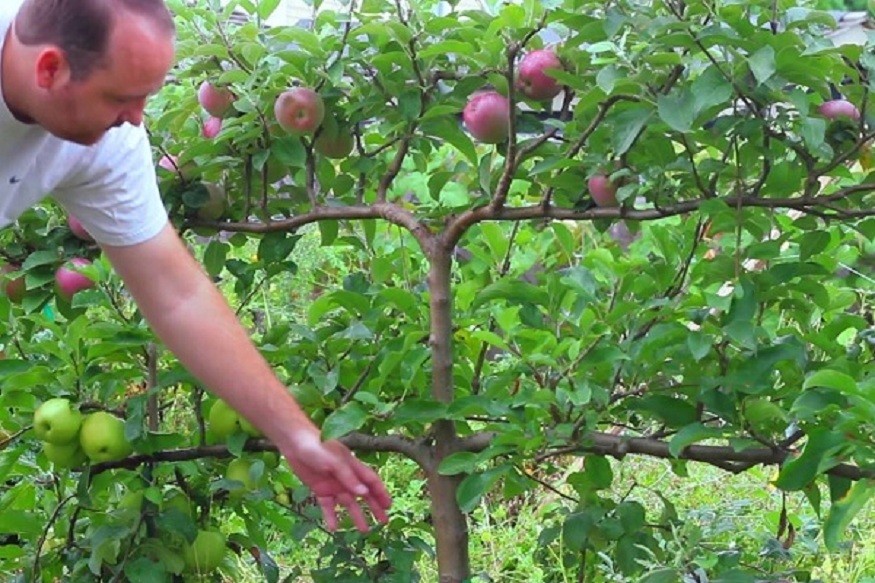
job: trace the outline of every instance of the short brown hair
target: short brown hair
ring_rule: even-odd
[[[15,33],[21,43],[27,46],[48,44],[57,46],[63,51],[70,65],[72,79],[85,80],[96,68],[108,66],[107,52],[109,40],[116,19],[121,12],[149,19],[169,34],[175,34],[175,24],[172,15],[163,0],[25,0],[16,18]]]

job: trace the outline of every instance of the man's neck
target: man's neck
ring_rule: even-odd
[[[22,123],[31,124],[35,123],[34,119],[26,113],[18,98],[23,87],[16,80],[15,75],[17,71],[13,54],[18,44],[13,32],[14,22],[7,31],[0,58],[0,89],[2,89],[2,98],[13,117]]]

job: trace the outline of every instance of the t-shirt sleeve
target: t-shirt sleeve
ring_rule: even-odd
[[[123,126],[108,133],[99,143],[92,147],[84,158],[78,172],[53,192],[53,198],[80,221],[85,228],[98,243],[114,246],[128,246],[146,241],[158,234],[168,221],[167,213],[160,196],[148,135],[143,127]]]

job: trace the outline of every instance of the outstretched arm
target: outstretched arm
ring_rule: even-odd
[[[391,504],[390,497],[378,475],[354,457],[345,446],[336,441],[322,442],[319,430],[309,419],[257,350],[228,304],[187,249],[169,223],[158,236],[144,243],[125,247],[104,246],[104,251],[156,334],[190,371],[210,389],[264,433],[278,448],[300,479],[313,490],[323,511],[328,529],[333,530],[337,526],[336,506],[346,507],[358,529],[367,531],[367,521],[357,500],[363,499],[380,522],[387,522],[386,513]]]

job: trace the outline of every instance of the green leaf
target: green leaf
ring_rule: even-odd
[[[280,0],[260,0],[257,4],[256,12],[260,19],[267,20],[273,14],[280,3]]]
[[[301,236],[293,236],[286,232],[279,231],[267,233],[259,243],[257,254],[259,260],[269,264],[284,261],[294,249]]]
[[[481,473],[472,474],[468,476],[459,484],[456,495],[457,501],[463,513],[469,513],[475,509],[481,500],[483,495],[489,491],[507,470],[505,467],[491,469]]]
[[[857,386],[857,381],[845,373],[830,369],[821,369],[806,379],[803,384],[803,391],[815,387],[822,387],[836,390],[845,394],[855,394]]]
[[[683,133],[689,132],[695,119],[695,109],[694,96],[688,91],[681,91],[680,93],[667,95],[660,95],[657,102],[659,116],[667,125],[676,131]]]
[[[208,245],[204,253],[204,264],[206,272],[212,277],[218,276],[223,270],[226,257],[229,249],[229,245],[220,241],[212,240]]]
[[[669,444],[669,450],[672,456],[678,457],[686,447],[703,440],[721,437],[725,434],[721,428],[707,427],[700,423],[695,423],[682,428],[671,440]]]
[[[368,417],[368,413],[361,404],[354,401],[345,405],[341,408],[331,413],[325,420],[322,429],[322,433],[323,439],[327,440],[336,439],[357,430],[363,426]]]
[[[845,439],[842,433],[822,428],[818,428],[809,433],[807,442],[802,454],[797,457],[786,462],[782,467],[775,483],[777,488],[787,491],[797,491],[805,488],[821,473],[838,464],[837,460],[832,459],[831,455],[841,448],[845,446]]]
[[[748,58],[748,63],[754,76],[759,84],[765,83],[776,73],[775,50],[770,46],[764,46]]]
[[[680,574],[676,569],[670,568],[662,568],[651,571],[642,578],[640,579],[640,583],[676,583],[682,579]]]
[[[405,400],[396,410],[392,419],[396,425],[400,425],[411,422],[424,423],[430,423],[438,420],[445,416],[447,411],[447,405],[430,399],[417,399],[413,400]]]
[[[634,402],[632,407],[636,410],[649,412],[653,414],[661,421],[672,427],[682,427],[696,422],[697,416],[697,411],[695,406],[691,403],[683,399],[666,395],[648,395]]]
[[[643,129],[653,116],[653,110],[649,107],[641,105],[640,106],[627,110],[615,117],[612,135],[613,145],[616,155],[621,155],[627,152]]]
[[[168,574],[161,562],[153,561],[146,557],[139,557],[125,564],[124,571],[127,580],[131,583],[167,583],[169,580]]]
[[[39,535],[42,531],[42,525],[39,521],[34,519],[34,513],[20,510],[4,509],[0,513],[0,533],[17,533],[22,536],[34,536]]]
[[[694,109],[697,114],[708,108],[725,103],[733,96],[733,88],[731,84],[720,70],[715,66],[711,66],[693,82],[692,89],[695,104]]]
[[[687,336],[687,346],[695,361],[700,361],[709,354],[713,346],[713,339],[711,336],[700,331],[695,331]]]
[[[462,129],[453,117],[447,116],[447,119],[437,118],[422,123],[421,128],[425,134],[440,138],[458,150],[470,163],[474,167],[478,167],[478,159],[476,150],[471,139]]]
[[[831,237],[827,231],[809,231],[804,235],[799,243],[800,259],[804,261],[824,251],[830,243]]]
[[[443,475],[469,474],[475,470],[479,461],[479,457],[475,452],[455,452],[443,459],[439,465],[438,472]]]
[[[824,525],[824,539],[827,549],[834,552],[838,551],[842,537],[855,517],[869,501],[875,493],[875,480],[859,480],[853,485],[845,497],[832,504]]]
[[[537,305],[547,305],[549,298],[548,294],[542,287],[529,284],[523,281],[515,280],[502,280],[487,286],[476,297],[472,305],[475,308],[499,300],[505,300],[511,303],[529,303]]]

